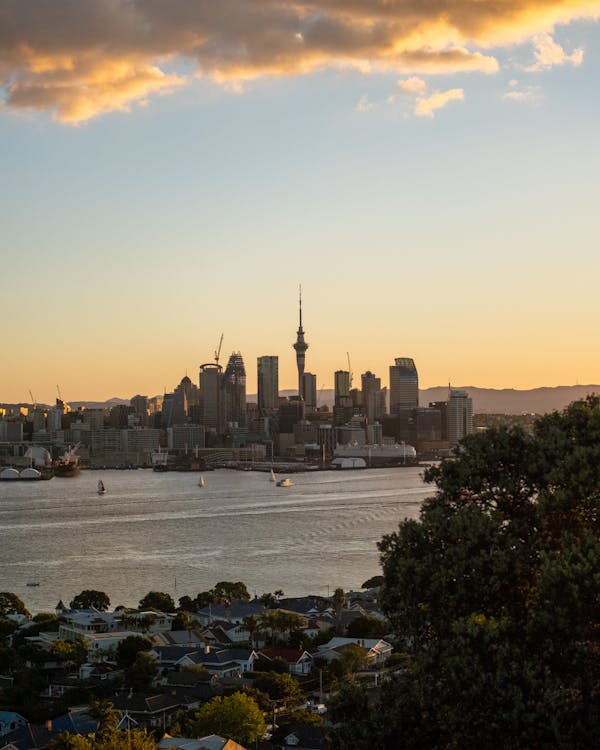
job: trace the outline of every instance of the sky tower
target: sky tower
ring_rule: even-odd
[[[299,327],[297,333],[297,338],[293,346],[296,352],[296,357],[298,373],[298,393],[300,400],[304,400],[303,378],[305,366],[305,353],[309,346],[304,339],[304,333],[302,325],[302,312],[301,285],[299,288]]]

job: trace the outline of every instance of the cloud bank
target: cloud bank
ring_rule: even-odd
[[[495,72],[498,68],[493,49],[535,38],[535,70],[557,64],[557,59],[576,65],[581,62],[581,49],[568,56],[548,35],[556,26],[578,19],[600,18],[600,0],[504,0],[500,3],[463,0],[195,0],[5,0],[0,5],[0,84],[6,109],[50,110],[58,121],[77,123],[111,110],[126,110],[156,94],[167,93],[186,82],[187,77],[170,72],[183,60],[194,61],[197,75],[232,87],[267,76],[306,75],[325,68],[355,69],[365,73],[390,71],[407,74],[452,73],[462,71]]]

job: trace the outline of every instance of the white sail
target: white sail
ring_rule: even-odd
[[[204,487],[205,485],[205,481],[203,475],[201,474],[199,478],[198,484],[200,487]]]

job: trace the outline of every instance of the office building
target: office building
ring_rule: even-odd
[[[316,375],[306,371],[303,376],[303,394],[306,408],[310,411],[315,411],[317,404],[317,382]]]
[[[223,395],[221,384],[222,378],[222,367],[216,363],[207,363],[200,366],[200,374],[199,378],[200,392],[200,396],[202,407],[202,423],[205,427],[214,429],[219,436],[223,433],[224,422]]]
[[[466,436],[473,432],[473,409],[472,400],[467,391],[454,389],[450,388],[447,406],[447,420],[448,440],[451,445],[455,445]]]
[[[143,427],[147,424],[148,420],[149,406],[147,396],[138,394],[130,399],[130,404],[134,411],[134,412],[138,419],[138,424]]]
[[[361,382],[362,404],[363,412],[367,419],[368,423],[372,423],[380,419],[384,416],[386,408],[385,399],[385,391],[381,389],[381,379],[376,377],[374,373],[368,371],[361,375]]]
[[[257,358],[258,409],[261,417],[275,415],[279,407],[278,356],[265,355]]]
[[[240,352],[233,352],[229,358],[228,363],[223,374],[222,381],[225,425],[235,428],[246,427],[247,422],[246,417],[246,375],[245,368],[242,356]]]
[[[418,374],[413,358],[395,358],[395,364],[389,367],[390,383],[390,415],[398,414],[405,409],[412,409],[417,408],[419,404],[418,381]]]

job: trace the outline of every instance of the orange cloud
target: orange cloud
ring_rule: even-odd
[[[460,101],[464,100],[464,90],[455,88],[444,92],[437,92],[427,97],[419,97],[416,101],[414,111],[414,115],[421,116],[434,117],[434,111],[443,107],[449,102],[458,100]]]
[[[409,74],[443,74],[469,70],[493,74],[499,67],[492,50],[529,39],[535,39],[536,65],[545,66],[566,62],[581,64],[582,50],[567,55],[549,36],[556,26],[577,19],[600,18],[600,0],[505,0],[501,3],[454,0],[301,0],[285,3],[275,0],[90,0],[54,0],[44,3],[33,0],[3,0],[0,10],[0,86],[4,93],[5,107],[52,111],[58,120],[75,123],[112,110],[125,110],[157,93],[165,93],[185,83],[185,77],[166,72],[166,61],[194,60],[199,74],[236,89],[241,83],[266,76],[306,75],[326,68],[352,68],[367,73],[387,71]]]

